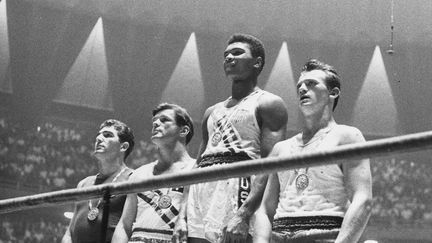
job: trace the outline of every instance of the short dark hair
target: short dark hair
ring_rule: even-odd
[[[328,89],[329,90],[331,90],[336,87],[340,89],[341,89],[341,80],[339,75],[334,67],[328,64],[322,62],[316,59],[310,59],[310,60],[306,62],[302,69],[302,72],[307,72],[315,70],[321,70],[325,72],[326,74],[325,82]],[[334,102],[333,109],[334,111],[336,107],[338,102],[339,96],[337,96]]]
[[[258,73],[260,73],[262,70],[264,66],[265,62],[265,53],[264,46],[261,40],[260,40],[254,36],[247,34],[240,33],[236,33],[230,37],[227,43],[229,45],[236,42],[247,43],[249,46],[253,57],[261,57],[262,59],[262,64],[260,68]]]
[[[175,118],[177,125],[184,126],[188,126],[189,128],[189,132],[186,137],[186,144],[188,144],[192,138],[194,134],[193,120],[192,119],[188,113],[186,109],[176,104],[165,103],[161,103],[152,111],[152,115],[154,116],[158,113],[164,110],[173,110],[175,113]]]
[[[120,121],[113,119],[108,119],[101,123],[99,130],[105,127],[114,127],[115,129],[118,133],[119,140],[121,143],[125,142],[129,142],[129,146],[124,155],[125,160],[132,151],[134,147],[135,142],[134,141],[134,135],[132,129],[124,123]]]

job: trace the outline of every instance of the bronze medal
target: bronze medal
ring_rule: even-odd
[[[87,216],[88,220],[93,221],[97,218],[99,213],[99,209],[96,207],[92,208],[90,208]]]
[[[302,173],[303,174],[299,174],[296,179],[295,184],[296,182],[296,187],[298,190],[302,190],[306,189],[309,185],[309,179],[307,175]]]
[[[212,141],[211,141],[213,146],[215,146],[220,142],[222,138],[222,134],[219,132],[215,132],[217,133],[214,133],[212,137]]]
[[[170,196],[166,195],[161,195],[158,201],[158,206],[163,209],[169,208],[171,206],[171,202],[172,200]]]

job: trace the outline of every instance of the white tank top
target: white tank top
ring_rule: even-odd
[[[275,215],[275,219],[285,217],[312,216],[339,216],[343,217],[348,206],[349,202],[344,186],[342,169],[336,164],[322,166],[305,168],[278,172],[278,176],[280,185],[279,203]],[[326,145],[325,139],[334,126],[319,131],[307,144],[303,144],[302,139],[300,134],[288,140],[286,149],[292,153],[305,153],[323,149]],[[296,178],[302,174],[306,174],[308,181],[308,186],[303,189],[295,183],[299,182]]]
[[[131,239],[136,238],[140,238],[160,240],[170,241],[172,237],[172,232],[179,212],[183,194],[183,187],[178,188],[164,188],[138,193],[137,198],[138,202],[137,207],[137,213],[135,222],[133,223]],[[136,180],[153,177],[153,169],[156,163],[154,162],[136,169],[129,179],[132,180]],[[177,162],[165,173],[174,173],[178,171],[190,169],[191,165],[185,162]]]
[[[207,126],[209,138],[207,143],[207,147],[202,156],[211,155],[229,152],[236,153],[244,152],[252,159],[260,158],[260,130],[256,116],[256,110],[258,106],[258,98],[266,92],[265,90],[258,89],[253,92],[244,98],[235,106],[227,108],[225,104],[232,98],[230,96],[226,101],[216,104],[214,109],[210,115],[207,122]]]

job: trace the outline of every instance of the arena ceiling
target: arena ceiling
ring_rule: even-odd
[[[107,111],[114,116],[138,125],[149,119],[151,109],[162,100],[179,103],[190,109],[195,120],[199,121],[205,108],[230,95],[230,84],[225,81],[221,63],[226,40],[232,33],[241,32],[256,35],[264,41],[266,48],[266,64],[258,85],[276,93],[285,99],[290,113],[289,129],[295,130],[298,125],[293,87],[303,63],[310,58],[317,58],[334,65],[343,77],[341,102],[336,111],[336,117],[341,122],[358,126],[368,134],[384,136],[429,130],[432,117],[428,100],[432,93],[430,64],[432,60],[432,3],[428,0],[408,1],[390,0],[336,1],[299,1],[241,0],[237,1],[187,0],[181,1],[103,0],[1,0],[0,8],[0,88],[11,95],[13,109],[32,117],[49,114],[54,103],[59,103]]]

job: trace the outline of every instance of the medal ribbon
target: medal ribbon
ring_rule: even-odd
[[[227,133],[226,135],[225,133],[224,135],[224,131],[231,131],[230,127],[232,126],[230,122],[231,118],[235,117],[234,116],[237,112],[241,104],[250,97],[258,93],[259,89],[254,91],[242,99],[237,103],[229,114],[224,114],[220,119],[216,120],[215,128],[212,135],[212,140],[215,139],[215,141],[212,141],[213,146],[216,146],[223,138],[224,142],[227,139]],[[231,152],[235,152],[231,147],[229,143],[228,144],[228,148]],[[217,133],[220,136],[217,140],[214,138]],[[231,134],[228,134],[229,135],[231,135],[236,136],[232,132],[228,132]],[[231,96],[228,100],[228,101],[232,99],[232,97]],[[237,140],[237,137],[232,140]]]
[[[147,196],[142,193],[137,193],[138,197],[139,197],[151,206],[160,217],[169,227],[173,229],[176,223],[172,222],[175,217],[179,214],[179,212],[172,204],[166,209],[170,210],[163,214],[162,210],[156,202],[151,198]],[[153,192],[156,192],[159,196],[163,196],[160,190],[156,190]]]

